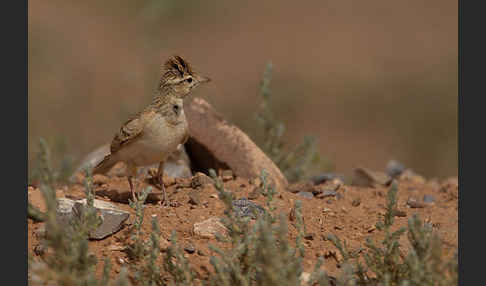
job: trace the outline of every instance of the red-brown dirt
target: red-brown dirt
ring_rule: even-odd
[[[333,276],[339,274],[338,263],[331,253],[337,253],[336,258],[340,259],[337,249],[324,236],[332,232],[342,240],[346,240],[350,248],[354,250],[364,245],[365,240],[368,236],[378,242],[384,235],[373,226],[385,212],[387,187],[366,188],[344,185],[338,191],[340,198],[333,197],[322,199],[315,198],[307,199],[283,189],[279,190],[274,200],[278,212],[283,212],[287,218],[295,201],[301,200],[306,232],[314,234],[312,240],[305,240],[305,257],[303,261],[304,271],[311,272],[318,256],[327,257],[323,267]],[[218,193],[211,184],[198,189],[201,203],[195,206],[190,204],[188,194],[195,190],[190,187],[190,179],[176,179],[167,189],[169,201],[176,202],[176,207],[162,207],[158,205],[147,203],[144,214],[143,237],[145,241],[150,239],[152,217],[157,217],[161,233],[161,248],[163,252],[169,244],[168,239],[174,229],[177,233],[178,242],[181,247],[191,244],[198,250],[202,251],[204,255],[196,253],[185,255],[202,279],[208,276],[206,269],[212,270],[209,261],[212,252],[208,249],[209,244],[220,245],[215,239],[199,238],[193,232],[193,224],[215,216],[223,216],[224,206],[223,202],[213,195]],[[443,242],[443,252],[448,258],[457,250],[458,240],[458,190],[457,179],[453,178],[442,182],[430,181],[424,183],[405,180],[398,180],[398,209],[404,212],[407,216],[395,218],[394,229],[407,225],[408,220],[415,212],[425,221],[431,223]],[[121,231],[103,240],[89,242],[89,248],[98,257],[97,276],[101,275],[105,256],[112,262],[111,277],[116,277],[123,266],[130,263],[126,254],[115,247],[125,245],[129,227],[124,227]],[[255,187],[248,179],[237,178],[224,182],[225,189],[232,191],[236,198],[246,197]],[[37,259],[41,259],[33,253],[33,248],[41,242],[34,232],[42,227],[44,223],[34,223],[28,220],[28,251]],[[82,185],[64,186],[57,189],[57,197],[84,198],[84,190]],[[436,202],[423,208],[409,208],[406,202],[410,196],[422,199],[425,194],[435,197]],[[28,193],[29,201],[44,211],[42,194],[37,188],[29,187]],[[128,187],[127,181],[117,177],[108,179],[107,184],[118,184],[124,188]],[[127,204],[112,202],[122,209],[131,213],[128,224],[134,220],[134,212]],[[289,221],[289,239],[295,240],[297,232],[293,221]],[[406,254],[409,244],[405,234],[400,238],[401,250]],[[266,200],[261,194],[254,202],[264,206]],[[353,206],[353,200],[360,199],[361,203],[357,206]],[[96,195],[97,199],[108,201],[110,199]]]

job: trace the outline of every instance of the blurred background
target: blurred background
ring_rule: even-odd
[[[110,141],[122,122],[148,104],[158,81],[160,64],[171,55],[180,54],[186,57],[198,71],[211,77],[214,81],[193,93],[208,101],[230,121],[255,138],[259,127],[254,116],[261,102],[260,83],[267,63],[272,62],[271,100],[274,113],[286,126],[285,139],[289,146],[301,143],[304,135],[315,135],[319,153],[329,161],[334,171],[349,175],[356,165],[382,171],[389,159],[396,159],[424,176],[441,178],[457,175],[458,17],[457,0],[366,1],[337,0],[331,1],[272,1],[113,1],[29,0],[28,65],[29,86],[28,111],[29,169],[37,151],[40,136],[51,145],[53,160],[61,164],[76,163],[87,153],[100,145]]]

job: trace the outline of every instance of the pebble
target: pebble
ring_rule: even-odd
[[[385,174],[386,173],[372,171],[365,168],[358,167],[354,170],[353,185],[365,187],[370,187],[374,188],[380,185],[387,186],[391,183],[392,179],[389,175]]]
[[[435,201],[435,197],[431,195],[425,194],[423,198],[423,202],[426,203],[434,203]]]
[[[403,211],[399,210],[394,210],[394,216],[399,217],[406,217],[407,215],[407,213]]]
[[[337,195],[337,192],[334,190],[324,190],[323,192],[315,196],[318,198],[323,199],[329,197],[333,197]]]
[[[233,179],[233,172],[230,170],[223,170],[221,174],[222,180],[225,182]]]
[[[357,207],[361,204],[361,200],[358,196],[358,198],[353,199],[352,204],[353,207]]]
[[[193,245],[189,245],[184,248],[184,249],[187,253],[192,254],[196,252],[196,250],[194,246]]]
[[[199,192],[200,191],[192,191],[188,193],[189,199],[189,203],[193,205],[200,205],[201,203]]]
[[[336,179],[336,178],[342,180],[340,181],[344,181],[344,176],[339,174],[331,173],[324,173],[311,177],[311,181],[314,185],[318,185],[327,182],[325,181],[330,181]]]
[[[386,172],[390,177],[395,178],[399,177],[405,170],[405,166],[401,163],[395,160],[390,160],[387,164],[386,168]]]
[[[424,208],[425,206],[425,204],[419,201],[413,197],[409,197],[409,199],[407,201],[407,205],[408,205],[412,208]]]
[[[312,233],[307,233],[304,237],[304,239],[309,240],[314,240],[314,236],[316,236]]]
[[[200,256],[206,256],[205,252],[201,250],[197,250],[197,254]]]
[[[301,191],[296,194],[298,195],[305,198],[310,199],[314,198],[314,196],[311,192]]]
[[[201,187],[203,187],[207,185],[211,185],[213,182],[213,180],[211,178],[204,174],[200,172],[198,172],[192,177],[191,182],[191,187],[194,189]]]
[[[233,200],[232,203],[233,208],[232,208],[236,215],[236,216],[243,217],[251,217],[252,219],[256,219],[257,215],[261,215],[265,212],[264,208],[257,204],[251,201],[250,202],[247,198],[243,198],[241,199]]]

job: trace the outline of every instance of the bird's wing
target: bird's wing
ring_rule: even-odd
[[[121,148],[126,145],[132,142],[138,138],[143,134],[144,124],[145,121],[144,118],[151,115],[145,112],[141,112],[134,116],[124,123],[113,139],[110,148],[112,154],[116,152]]]

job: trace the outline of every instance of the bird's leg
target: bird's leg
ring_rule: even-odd
[[[164,164],[164,162],[163,161],[159,163],[159,165],[157,173],[157,177],[158,185],[159,183],[163,194],[163,205],[165,206],[167,205],[166,194],[165,188],[163,180]]]
[[[127,163],[127,176],[130,187],[130,189],[133,201],[137,200],[136,199],[135,192],[132,180],[136,175],[137,171],[136,166],[130,163]]]
[[[128,176],[127,177],[129,183],[130,189],[130,191],[132,196],[132,200],[135,201],[136,197],[135,199],[135,194],[132,181],[132,176],[130,175]]]

